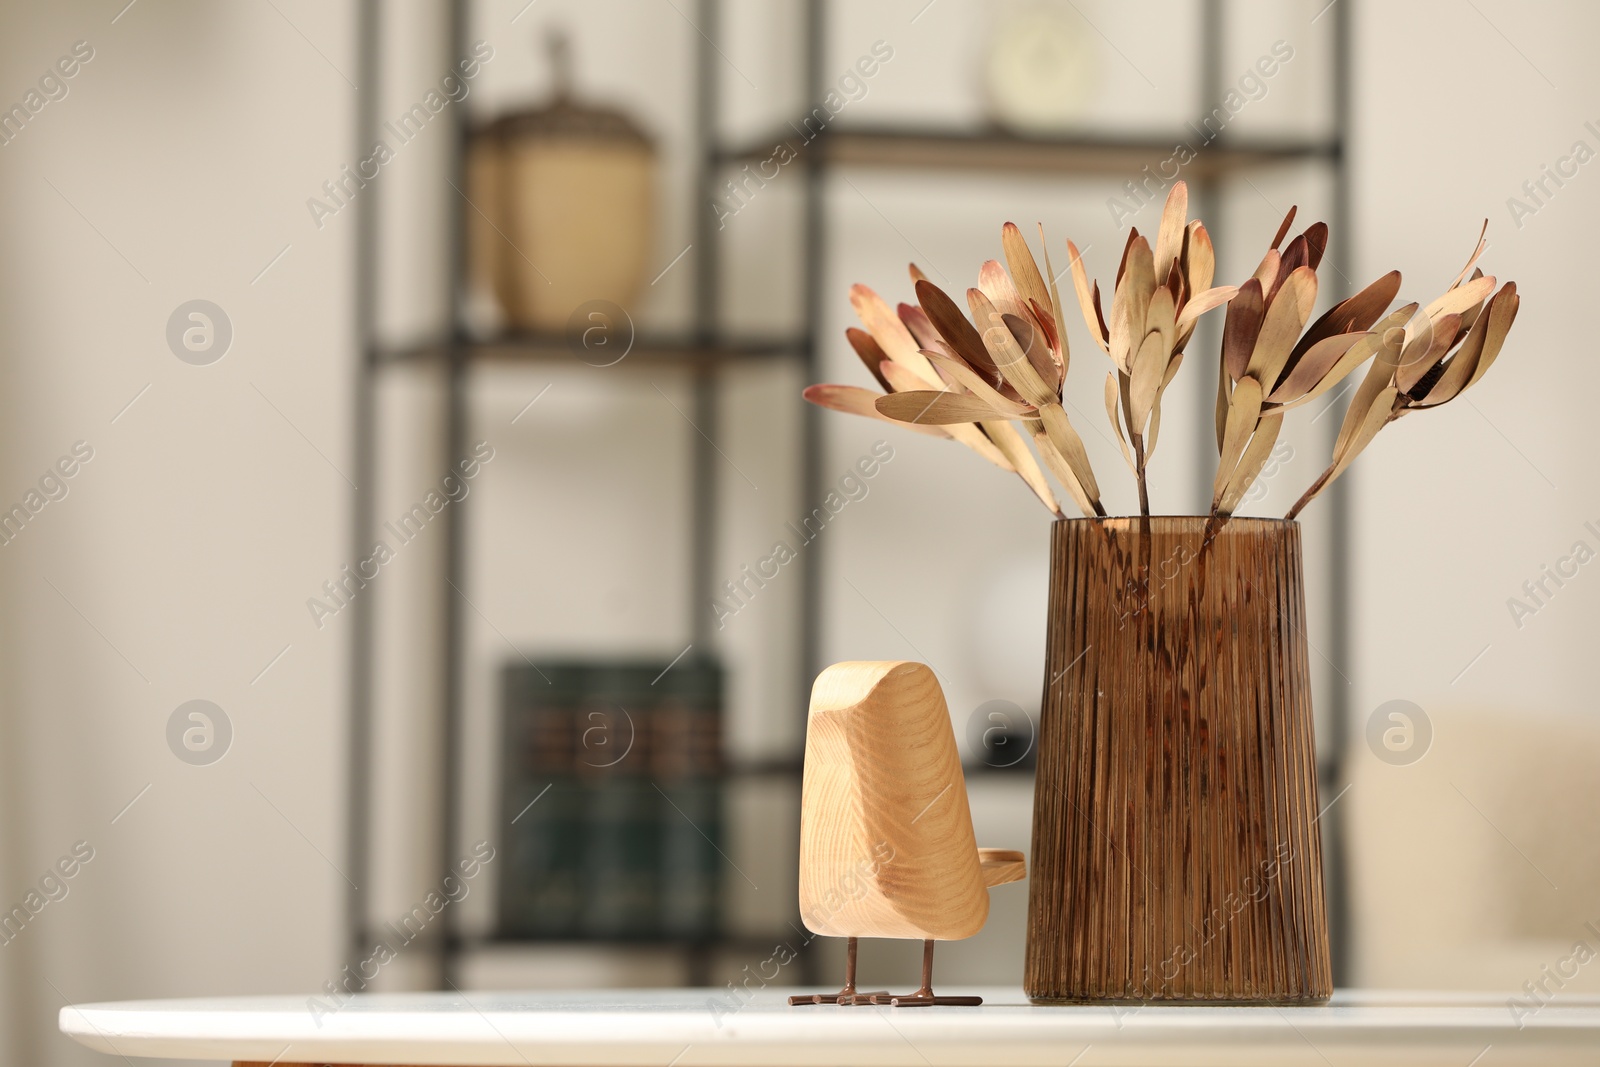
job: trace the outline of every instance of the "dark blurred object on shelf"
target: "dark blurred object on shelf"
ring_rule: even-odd
[[[706,939],[716,937],[720,890],[722,669],[712,661],[653,662],[596,660],[535,667],[521,661],[504,668],[502,811],[509,830],[500,888],[499,935],[555,940]]]

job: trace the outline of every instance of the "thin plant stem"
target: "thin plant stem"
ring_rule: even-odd
[[[1329,466],[1295,504],[1285,516],[1286,521],[1291,521],[1335,478],[1340,462],[1340,455],[1336,454]],[[1391,413],[1381,426],[1380,430],[1396,420],[1399,414]],[[1355,456],[1346,457],[1346,467]],[[1355,444],[1352,440],[1347,448]],[[1372,443],[1370,437],[1366,444]],[[1363,450],[1367,445],[1361,445]],[[1375,430],[1373,437],[1377,436]]]
[[[1136,479],[1142,516],[1148,517],[1150,513],[1146,473],[1146,460],[1142,435],[1134,434],[1131,437],[1136,459]]]
[[[1300,512],[1323,490],[1332,479],[1336,465],[1336,463],[1330,465],[1306,491],[1284,516],[1287,521],[1294,521]]]

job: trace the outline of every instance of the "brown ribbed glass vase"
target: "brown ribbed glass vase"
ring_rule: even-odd
[[[1298,1004],[1327,1000],[1332,990],[1322,871],[1299,525],[1279,520],[1234,519],[1209,532],[1203,516],[1059,520],[1052,531],[1048,640],[1035,795],[1025,990],[1035,1000],[1057,1002],[1188,1002]]]

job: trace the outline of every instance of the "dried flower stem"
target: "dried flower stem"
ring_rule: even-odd
[[[1309,503],[1319,495],[1341,472],[1340,457],[1336,455],[1331,463],[1297,501],[1285,515],[1286,521],[1293,521]],[[1398,415],[1392,414],[1382,422],[1382,426],[1386,426],[1395,421]]]
[[[1144,449],[1144,439],[1142,434],[1130,434],[1136,461],[1136,479],[1140,504],[1141,515],[1148,517],[1151,513],[1149,503],[1146,472],[1146,457]]]
[[[1331,464],[1327,468],[1290,509],[1284,518],[1288,521],[1295,520],[1304,507],[1310,503],[1330,481],[1334,473],[1335,465]]]

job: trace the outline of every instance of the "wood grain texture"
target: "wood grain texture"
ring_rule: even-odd
[[[1322,872],[1299,526],[1295,522],[1233,518],[1207,541],[1204,517],[1058,520],[1053,526],[1049,628],[1036,783],[1025,990],[1039,1001],[1191,1001],[1293,1004],[1324,1001],[1332,991]]]
[[[971,936],[981,930],[990,908],[957,748],[944,696],[931,669],[912,662],[849,662],[830,666],[815,681],[808,722],[803,782],[799,893],[801,914],[807,928],[821,935],[955,940]]]
[[[978,851],[981,871],[984,883],[988,888],[1021,880],[1026,877],[1025,855],[1021,851],[981,847]]]

